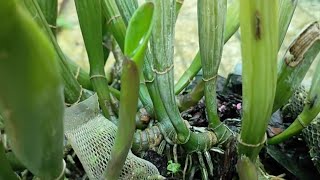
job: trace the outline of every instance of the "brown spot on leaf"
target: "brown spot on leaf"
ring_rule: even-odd
[[[261,23],[261,16],[259,12],[260,11],[256,11],[255,16],[255,36],[257,40],[260,40],[261,38],[261,32],[262,34],[261,30],[262,32]]]
[[[286,53],[285,62],[288,66],[293,67],[295,67],[302,62],[306,53],[310,48],[312,46],[318,41],[320,40],[320,26],[318,22],[313,22],[315,23],[312,23],[305,29],[303,31],[292,43],[289,47],[289,51]]]

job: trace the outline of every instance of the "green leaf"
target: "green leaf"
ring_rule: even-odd
[[[153,19],[154,5],[152,2],[147,2],[138,8],[130,20],[126,34],[125,43],[125,47],[124,54],[136,62],[139,68],[140,70],[142,66],[144,53],[149,39],[150,37],[153,23]]]
[[[169,162],[168,160],[167,170],[174,174],[180,171],[181,169],[181,164],[172,162],[172,160],[170,160]]]
[[[122,85],[121,83],[120,103],[121,101],[119,112],[119,123],[114,145],[112,148],[110,161],[108,163],[107,168],[105,171],[105,175],[106,179],[118,179],[121,173],[122,168],[124,164],[130,148],[131,148],[134,133],[136,128],[135,123],[136,112],[138,103],[139,81],[139,74],[138,69],[134,61],[129,60],[125,60],[123,64],[122,74],[121,79]]]
[[[63,99],[63,87],[55,54],[51,44],[35,23],[30,15],[23,10],[15,1],[0,1],[0,19],[3,23],[0,27],[0,103],[4,120],[5,130],[10,140],[10,145],[17,158],[35,175],[43,179],[55,179],[60,175],[63,170],[63,123],[64,102]]]

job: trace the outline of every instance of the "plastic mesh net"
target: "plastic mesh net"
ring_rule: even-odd
[[[292,119],[292,120],[296,119],[298,115],[302,112],[303,109],[305,104],[305,100],[307,97],[307,93],[304,87],[305,86],[299,86],[296,90],[292,96],[288,101],[288,103],[283,107],[282,111],[283,117]]]
[[[93,102],[96,100],[88,100],[82,104],[78,104],[77,107],[72,107],[66,112],[65,125],[65,133],[69,141],[80,160],[87,174],[90,179],[102,179],[105,170],[111,154],[111,150],[115,139],[117,128],[113,123],[109,121],[101,115],[98,114],[96,110],[98,105]],[[134,155],[130,150],[120,176],[120,179],[152,179],[152,177],[156,177],[159,173],[156,167],[151,163]]]
[[[312,160],[314,164],[318,171],[319,173],[320,171],[320,116],[317,117],[317,118],[313,120],[309,126],[303,130],[303,136],[310,150],[309,152]]]

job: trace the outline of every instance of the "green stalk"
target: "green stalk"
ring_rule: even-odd
[[[155,58],[155,68],[154,72],[157,74],[156,79],[158,90],[162,100],[167,113],[173,125],[177,132],[178,138],[178,142],[183,144],[187,142],[190,137],[190,131],[184,123],[180,115],[179,111],[175,102],[174,95],[172,91],[173,77],[173,40],[174,34],[175,12],[170,9],[175,9],[175,0],[163,1],[155,0],[156,7],[159,7],[156,9],[155,26],[153,32],[152,42],[153,46],[151,48]]]
[[[107,168],[105,172],[105,178],[109,180],[118,179],[130,148],[131,148],[131,145],[135,128],[135,118],[137,106],[138,99],[139,83],[139,78],[138,69],[136,65],[133,61],[129,60],[125,60],[123,66],[121,81],[122,90],[121,91],[120,100],[121,102],[119,112],[119,119],[118,128],[117,132],[114,146],[112,148],[110,161],[108,163]]]
[[[234,0],[229,4],[227,6],[227,12],[225,25],[224,36],[224,43],[228,42],[228,41],[239,28],[240,23],[239,18],[240,12],[240,0]]]
[[[135,25],[135,28],[131,27],[131,30],[127,32],[126,38],[128,36],[132,37],[130,39],[126,39],[125,47],[125,51],[132,53],[127,55],[133,58],[131,59],[135,59],[140,60],[136,62],[138,66],[140,74],[139,73],[140,79],[140,84],[139,93],[140,99],[149,114],[153,115],[154,114],[153,109],[154,109],[152,101],[146,86],[145,84],[145,80],[143,74],[142,69],[144,62],[143,60],[145,55],[145,49],[147,48],[146,44],[142,46],[145,41],[149,39],[149,38],[151,34],[151,30],[145,34],[143,34],[144,36],[148,37],[148,39],[141,38],[142,35],[141,32],[148,27],[149,24],[144,22],[142,19],[145,19],[150,20],[144,16],[147,16],[136,12],[135,17],[140,19],[132,19],[129,25],[128,28],[129,29],[131,24],[131,26]],[[149,2],[144,4],[144,6],[151,4],[153,5],[153,3]],[[139,41],[140,39],[144,40],[143,41]],[[153,24],[149,25],[153,27]],[[143,8],[142,6],[138,9]],[[143,49],[143,53],[142,54],[142,49]],[[152,12],[152,16],[153,18],[153,14]],[[141,51],[140,53],[137,52]],[[140,15],[142,16],[137,16]]]
[[[127,26],[131,18],[135,11],[138,7],[138,5],[137,0],[118,0],[114,2],[116,2],[116,3],[120,13],[126,25]]]
[[[102,6],[102,12],[106,20],[106,25],[105,23],[106,29],[108,29],[110,31],[120,47],[123,52],[124,50],[124,45],[125,37],[126,27],[125,23],[122,18],[116,3],[114,0],[101,0]]]
[[[89,97],[88,93],[83,92],[83,90],[72,73],[71,72],[68,65],[70,63],[63,53],[47,23],[38,4],[36,0],[25,0],[25,5],[31,15],[46,35],[51,42],[55,50],[58,57],[58,61],[60,68],[61,74],[63,74],[62,79],[63,77],[63,83],[65,86],[64,90],[65,98],[66,103],[71,104],[73,104],[83,100]]]
[[[288,0],[281,0],[280,7],[280,15],[279,24],[280,24],[279,29],[280,34],[279,47],[279,49],[281,45],[285,36],[289,25],[297,4],[297,0],[290,1]],[[239,27],[239,13],[240,3],[239,5],[240,0],[234,0],[228,7],[227,13],[226,26],[224,34],[224,40],[225,44],[238,29]],[[200,70],[202,66],[201,65],[201,61],[199,51],[194,58],[190,66],[189,67],[183,74],[178,81],[175,86],[175,93],[176,95],[180,93],[190,82],[194,77]]]
[[[10,141],[10,145],[17,158],[35,175],[42,179],[61,179],[64,171],[63,162],[63,118],[64,109],[63,94],[63,86],[58,69],[59,69],[52,46],[46,37],[30,16],[24,9],[17,5],[17,1],[13,0],[11,1],[0,1],[0,16],[2,23],[0,30],[0,83],[3,85],[0,90],[0,101],[2,112],[4,119],[5,131]]]
[[[206,109],[210,129],[211,128],[215,128],[219,126],[221,122],[217,113],[216,85],[217,74],[221,59],[223,46],[223,40],[225,21],[227,6],[227,0],[198,0],[198,22],[199,42],[201,62],[203,66],[203,80],[205,85],[204,90]]]
[[[183,111],[197,104],[204,95],[204,91],[205,85],[204,81],[201,79],[195,86],[191,91],[190,93],[184,94],[182,96],[182,94],[177,97],[177,103],[180,111]]]
[[[279,31],[281,35],[279,41],[282,42],[285,36],[287,29],[289,25],[294,11],[296,6],[296,1],[281,1],[280,8],[280,14],[282,14],[279,21],[280,26]],[[197,59],[193,61],[189,68],[185,71],[183,76],[179,80],[175,87],[176,95],[180,93],[191,80],[186,78],[194,77],[196,75],[192,73],[194,73],[201,69],[201,64],[200,57],[199,52],[194,59]],[[184,110],[194,105],[200,99],[203,94],[204,89],[199,85],[190,94],[182,95],[178,97],[178,104],[180,110]],[[283,104],[277,102],[278,98],[284,98],[285,96],[278,94],[278,90],[284,89],[286,88],[277,88],[276,99],[275,97],[274,111],[278,109]],[[310,52],[302,51],[307,54],[305,62],[313,61],[314,56],[317,54],[314,50]],[[291,79],[289,78],[286,79],[286,82],[290,82],[295,79],[295,77],[300,78],[305,76],[297,76],[293,75]],[[288,73],[288,71],[281,71],[280,76],[282,76],[281,73]],[[309,38],[315,41],[317,41],[316,38]],[[307,69],[307,66],[300,66]],[[232,20],[236,20],[236,18],[231,18]],[[180,82],[187,82],[184,84],[178,82]],[[291,92],[286,90],[282,92]],[[278,79],[278,87],[280,83]],[[236,24],[235,22],[230,24]],[[229,32],[224,34],[230,34]],[[288,100],[288,99],[284,101],[286,102]],[[280,106],[276,107],[279,104]],[[298,84],[300,84],[300,80]],[[310,54],[306,53],[309,52]],[[286,85],[291,84],[289,83]],[[292,72],[294,71],[289,71]]]
[[[140,78],[139,97],[140,100],[142,104],[146,110],[149,115],[152,116],[154,115],[154,109],[152,101],[148,91],[147,90],[145,83],[144,77],[141,74]],[[123,53],[119,47],[116,43],[112,43],[114,44],[112,51],[114,56],[116,60],[116,65],[115,63],[116,68],[117,68],[121,69],[122,63],[126,58],[123,54]],[[116,78],[120,77],[120,73],[116,73]],[[119,70],[114,70],[117,71],[121,71]],[[139,117],[138,119],[140,119]]]
[[[153,54],[150,52],[150,48],[148,48],[146,52],[143,68],[143,72],[146,86],[150,95],[150,97],[152,101],[155,108],[154,109],[155,116],[159,122],[168,120],[170,121],[168,116],[163,105],[163,103],[159,93],[157,90],[157,85],[155,81],[155,75],[153,71],[152,70],[152,66],[154,58]]]
[[[314,118],[319,114],[320,110],[320,74],[316,72],[320,72],[320,61],[319,61],[316,68],[314,76],[313,76],[311,88],[308,95],[306,102],[306,104],[302,112],[296,119],[285,131],[274,137],[268,140],[267,144],[277,144],[282,142],[286,140],[295,135],[299,134],[305,127],[309,125]]]
[[[145,80],[143,76],[140,76],[140,81],[139,96],[144,108],[145,108],[148,114],[148,115],[153,116],[154,116],[154,109],[155,109],[150,95],[148,89],[146,85]]]
[[[239,18],[240,0],[234,0],[231,5],[228,5],[227,12],[227,16],[225,24],[226,24],[226,27],[224,31],[224,42],[225,44],[238,29],[239,27]],[[200,53],[198,52],[194,58],[190,66],[189,67],[183,74],[178,81],[175,86],[175,93],[176,95],[180,93],[190,82],[194,77],[200,70],[202,66],[201,67],[201,62]]]
[[[75,77],[81,86],[86,89],[89,90],[93,91],[92,83],[91,83],[89,74],[84,70],[80,67],[74,62],[72,60],[68,60],[68,66],[69,66],[72,73]],[[108,86],[109,88],[110,93],[114,96],[119,100],[120,96],[120,91],[119,91],[111,86]]]
[[[310,25],[292,42],[287,51],[282,61],[280,62],[279,67],[277,82],[277,86],[275,99],[273,107],[273,113],[277,110],[287,102],[293,93],[300,85],[312,63],[316,57],[320,50],[320,27],[319,23],[315,22]]]
[[[188,85],[200,70],[202,66],[201,63],[200,53],[198,51],[197,53],[193,60],[191,64],[183,74],[175,85],[175,93],[176,95],[180,94],[183,89]]]
[[[75,3],[82,34],[87,52],[90,65],[90,77],[92,85],[94,89],[97,93],[99,98],[99,103],[103,113],[105,117],[113,121],[115,120],[115,116],[113,112],[112,107],[109,88],[108,87],[108,81],[105,74],[104,67],[104,57],[103,50],[101,45],[102,41],[101,6],[101,0],[94,1],[88,0],[76,0]]]
[[[280,0],[279,5],[279,35],[280,39],[279,40],[279,48],[280,48],[282,44],[286,34],[295,10],[298,2],[298,0]]]
[[[122,72],[121,83],[122,81],[121,88],[119,118],[119,124],[114,145],[111,152],[111,158],[107,166],[105,173],[105,178],[109,180],[118,179],[120,175],[128,153],[131,147],[134,133],[136,128],[135,123],[136,112],[138,103],[139,83],[139,72],[142,67],[144,54],[151,32],[154,7],[153,3],[149,2],[139,7],[130,21],[126,35],[125,49],[124,54],[129,58],[124,61]]]
[[[155,113],[159,119],[160,122],[162,119],[167,120],[169,119],[167,114],[166,113],[160,96],[157,90],[157,86],[154,80],[155,78],[153,70],[152,72],[152,68],[151,64],[153,64],[153,55],[150,51],[150,48],[148,48],[146,53],[144,66],[143,71],[145,78],[146,85],[151,98],[155,107],[157,107],[158,108],[154,109]],[[176,19],[178,15],[183,4],[184,0],[176,0]],[[149,1],[153,1],[151,0],[146,0]]]
[[[181,116],[177,105],[176,105],[174,92],[173,81],[173,45],[174,25],[176,20],[175,15],[175,0],[166,1],[158,0],[154,1],[156,7],[155,12],[154,27],[151,40],[152,41],[151,52],[153,55],[155,62],[155,66],[153,70],[156,74],[157,91],[159,93],[165,109],[168,116],[177,133],[177,141],[179,144],[183,144],[184,148],[189,152],[193,152],[203,150],[207,150],[211,148],[217,141],[215,134],[212,132],[195,133],[191,132],[184,122]]]
[[[93,91],[92,82],[91,84],[89,73],[87,72],[77,64],[73,61],[72,60],[67,58],[67,64],[70,70],[76,79],[82,87],[88,90],[89,90]]]
[[[52,22],[56,22],[53,20],[53,16],[50,10],[53,11],[54,8],[49,9],[51,5],[54,6],[54,5],[53,1],[57,1],[55,0],[43,0],[37,0],[39,4],[39,6],[31,3],[35,3],[29,0],[24,0],[26,5],[29,10],[31,14],[32,14],[37,18],[35,18],[39,26],[46,32],[48,37],[51,39],[54,46],[59,55],[63,61],[69,68],[61,68],[65,70],[62,71],[66,71],[69,69],[74,75],[76,79],[82,87],[89,90],[93,90],[88,73],[86,72],[81,68],[73,61],[64,55],[57,43],[54,37],[55,29],[53,30],[54,27],[50,27]],[[44,10],[48,10],[46,15],[45,13],[44,15]],[[51,28],[52,32],[51,34],[48,30]],[[80,88],[79,87],[79,92],[75,94],[79,94],[80,90]],[[40,1],[42,4],[42,6],[40,6]],[[62,73],[65,74],[71,74],[69,73]],[[39,17],[36,15],[38,13]],[[65,89],[69,89],[68,87]],[[53,2],[48,2],[51,1]],[[73,81],[75,80],[70,80]]]
[[[239,177],[240,180],[258,180],[258,177],[257,168],[253,162],[247,157],[245,156],[241,156],[238,161],[236,166]]]
[[[1,138],[0,136],[0,162],[1,166],[0,171],[0,179],[6,180],[4,179],[14,180],[18,180],[18,178],[17,176],[12,169],[10,164],[6,157],[5,152],[5,150],[2,143]]]
[[[281,62],[281,66],[278,75],[276,95],[274,104],[273,108],[273,112],[280,108],[285,102],[287,102],[293,92],[301,83],[307,71],[317,55],[319,51],[320,47],[320,32],[318,23],[313,23],[304,30],[298,38],[294,40],[290,46],[289,45],[288,51]],[[177,101],[180,111],[183,111],[194,105],[202,98],[204,90],[204,83],[199,82],[192,90],[190,93],[177,96]],[[301,62],[294,67],[287,65],[286,60],[292,56],[292,62],[296,62],[296,59],[299,58]],[[292,53],[289,51],[293,51]]]
[[[57,18],[58,4],[57,0],[37,0],[38,3],[42,11],[44,16],[52,31],[55,36],[56,28],[56,22]]]
[[[82,87],[88,90],[93,91],[92,83],[91,83],[89,74],[73,61],[69,59],[67,60],[67,64],[70,69],[70,70],[76,79]],[[119,100],[120,98],[120,91],[116,89],[111,86],[108,86],[109,88],[110,93],[116,98]]]
[[[279,21],[278,16],[278,0],[241,0],[240,7],[241,44],[243,64],[243,106],[242,127],[239,139],[238,149],[240,156],[247,156],[254,163],[261,148],[265,141],[265,132],[271,115],[273,102],[275,96],[277,72],[276,67],[278,47],[278,25]]]
[[[163,138],[168,138],[172,141],[175,137],[176,131],[172,124],[164,106],[163,101],[159,93],[157,85],[155,81],[154,80],[155,78],[154,73],[152,70],[153,55],[154,54],[149,51],[147,51],[145,58],[144,69],[143,67],[144,73],[144,75],[146,79],[146,84],[154,105],[156,108],[154,109],[157,120],[163,125],[160,125],[160,126],[164,132],[168,133],[168,135]],[[214,145],[218,143],[218,141],[214,133],[208,132],[204,132],[206,133],[192,133],[190,139],[188,143],[184,145],[185,149],[189,152],[193,152],[205,150],[209,149]],[[135,144],[134,148],[137,149],[140,147]],[[173,137],[170,136],[173,135]]]
[[[135,2],[120,2],[117,1],[117,4],[116,3],[115,1],[109,0],[102,0],[103,10],[105,17],[110,24],[106,24],[108,30],[108,26],[109,28],[116,40],[122,51],[123,53],[124,49],[124,46],[126,27],[125,21],[121,18],[119,10],[117,6],[117,5],[121,3],[121,6],[124,6],[124,3],[125,3],[127,8],[123,8],[120,10],[124,12],[121,13],[126,15],[128,18],[132,16],[132,11],[136,8],[127,6],[132,3],[135,4]],[[146,108],[147,112],[151,115],[153,114],[153,105],[150,96],[146,90],[143,77],[141,75],[140,78],[140,83],[141,81],[139,92],[139,96],[142,103]],[[108,19],[112,19],[112,21],[108,21]]]

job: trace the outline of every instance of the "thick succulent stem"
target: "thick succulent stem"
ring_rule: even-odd
[[[102,12],[106,20],[106,24],[105,25],[107,30],[111,32],[113,36],[116,40],[122,51],[124,51],[124,47],[125,37],[126,27],[125,23],[122,18],[116,3],[114,0],[101,0],[102,2]]]
[[[217,143],[216,137],[213,132],[195,133],[191,132],[180,115],[180,113],[175,101],[173,79],[173,42],[174,32],[173,28],[176,20],[174,10],[176,5],[174,0],[167,1],[155,0],[155,6],[156,6],[154,23],[153,35],[151,39],[153,45],[151,48],[151,52],[154,56],[155,64],[153,70],[156,75],[157,91],[158,91],[163,102],[164,107],[169,118],[177,133],[177,139],[178,143],[183,144],[186,150],[190,152],[208,149],[212,147],[213,144]]]
[[[278,0],[241,0],[240,7],[241,44],[243,65],[243,108],[242,127],[239,139],[238,149],[240,156],[245,156],[249,157],[251,161],[255,162],[256,158],[266,139],[265,131],[272,112],[272,107],[274,99],[276,87],[276,80],[277,76],[276,64],[278,48],[278,9],[279,11]]]
[[[209,127],[214,128],[220,125],[220,121],[217,112],[216,86],[216,82],[218,70],[222,54],[223,44],[223,38],[224,28],[227,6],[227,0],[198,0],[198,16],[199,42],[201,62],[203,66],[203,79],[205,86],[204,92],[205,98],[206,110],[208,118],[209,123]]]
[[[116,1],[115,1],[119,10],[120,13],[126,25],[128,25],[129,22],[134,12],[138,7],[138,5],[137,0],[118,0]]]
[[[115,119],[112,107],[109,89],[108,88],[108,81],[105,74],[104,69],[104,58],[102,46],[102,39],[101,8],[101,0],[93,1],[93,2],[85,0],[76,0],[75,3],[77,11],[79,21],[84,41],[88,56],[90,65],[90,78],[94,89],[98,94],[100,106],[105,117],[114,121]]]
[[[183,144],[189,140],[190,136],[190,131],[184,123],[181,117],[178,109],[175,102],[174,95],[172,90],[173,78],[173,42],[174,32],[173,28],[175,23],[175,12],[170,9],[175,9],[175,1],[173,0],[165,1],[155,0],[157,8],[156,11],[155,25],[154,27],[152,40],[153,46],[151,47],[154,54],[155,59],[155,66],[153,71],[156,73],[156,81],[158,88],[159,93],[164,103],[163,103],[167,113],[171,121],[177,132],[178,137],[178,141]]]

